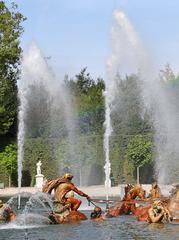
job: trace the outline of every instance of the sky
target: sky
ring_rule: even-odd
[[[123,11],[132,23],[148,53],[151,55],[160,69],[168,62],[174,70],[179,71],[179,13],[179,0],[86,0],[14,0],[18,5],[19,11],[28,18],[23,24],[25,30],[21,39],[21,46],[25,52],[32,41],[35,41],[45,56],[50,57],[49,63],[56,74],[62,77],[67,73],[71,78],[86,66],[92,77],[106,77],[106,64],[107,60],[110,55],[111,43],[111,28],[113,23],[112,14],[115,8]]]

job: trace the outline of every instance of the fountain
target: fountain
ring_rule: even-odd
[[[172,99],[168,96],[170,101],[164,97],[168,94],[168,89],[162,89],[159,81],[155,82],[155,74],[150,74],[151,67],[136,32],[123,12],[119,11],[114,11],[114,15],[115,25],[112,31],[113,47],[111,56],[108,62],[108,80],[106,83],[106,89],[104,93],[105,101],[105,131],[104,138],[105,164],[104,168],[106,177],[105,183],[106,191],[106,197],[108,200],[108,191],[111,186],[110,173],[111,171],[109,142],[112,133],[111,116],[116,95],[115,88],[115,76],[118,71],[128,72],[132,72],[140,67],[140,75],[143,80],[141,88],[141,99],[145,102],[145,106],[149,108],[153,107],[155,102],[155,109],[153,109],[153,117],[156,133],[155,137],[157,149],[157,169],[162,168],[162,173],[159,173],[159,180],[164,182],[170,171],[167,173],[168,164],[165,159],[162,166],[158,165],[162,158],[158,163],[158,156],[166,157],[161,152],[165,155],[168,150],[170,156],[173,150],[178,155],[177,149],[178,143],[173,146],[173,139],[178,142],[177,134],[174,132],[177,122],[177,118],[173,116],[176,108],[172,106]],[[28,239],[28,234],[31,239],[65,239],[87,239],[91,238],[104,239],[128,239],[141,238],[164,239],[170,239],[171,233],[174,238],[179,235],[176,226],[170,225],[170,229],[161,227],[160,229],[153,227],[148,228],[148,225],[142,223],[138,224],[137,220],[128,216],[112,219],[101,224],[100,227],[94,227],[97,223],[89,221],[85,224],[72,224],[69,226],[62,225],[56,226],[48,226],[49,222],[48,218],[42,214],[53,210],[52,200],[48,196],[41,193],[36,193],[35,195],[31,195],[25,205],[23,212],[19,215],[16,223],[1,226],[1,235],[2,239],[10,238],[23,239],[25,230],[25,239]],[[19,96],[20,100],[19,115],[18,152],[18,176],[19,191],[20,193],[22,173],[22,164],[24,152],[24,141],[25,137],[27,109],[29,109],[28,102],[26,97],[29,92],[29,84],[38,83],[43,80],[44,87],[48,87],[50,95],[50,100],[59,94],[53,89],[59,87],[58,83],[54,82],[54,77],[49,69],[47,64],[36,45],[33,45],[28,53],[24,58],[22,69],[22,81],[18,84],[19,88]],[[71,128],[71,139],[70,144],[73,144],[74,135],[73,128]],[[37,175],[41,175],[40,162],[39,163]],[[66,111],[67,119],[71,114],[69,109]],[[74,147],[70,151],[73,156]],[[178,163],[172,162],[176,168]],[[115,227],[120,225],[120,229]],[[169,119],[172,115],[172,121]],[[72,123],[67,122],[67,125]]]
[[[116,93],[115,83],[115,78],[118,72],[122,70],[125,74],[125,70],[129,71],[133,71],[135,69],[132,62],[131,58],[135,56],[136,51],[136,44],[139,45],[138,42],[137,35],[125,15],[122,11],[115,10],[113,14],[114,20],[114,25],[112,28],[112,51],[107,63],[107,76],[108,80],[106,82],[106,91],[104,92],[105,102],[105,121],[104,125],[105,127],[104,140],[105,162],[105,174],[106,178],[105,183],[107,193],[109,187],[111,187],[110,174],[111,170],[111,166],[109,158],[109,140],[112,133],[111,118],[111,112],[112,114]],[[128,69],[126,69],[126,64],[127,64]],[[108,199],[108,194],[106,196]]]
[[[179,112],[177,108],[177,98],[176,94],[172,96],[171,89],[168,84],[160,79],[156,70],[154,62],[145,50],[141,41],[133,26],[125,14],[120,10],[115,10],[113,14],[114,20],[114,24],[112,30],[112,53],[108,61],[107,68],[108,66],[108,74],[110,81],[107,82],[107,94],[108,98],[111,96],[112,101],[115,101],[115,77],[118,72],[121,74],[129,74],[138,72],[138,75],[141,80],[141,101],[143,101],[145,108],[152,113],[151,120],[154,126],[155,132],[156,160],[155,158],[156,174],[159,183],[167,184],[174,181],[178,182],[178,177],[174,173],[179,167],[178,159],[179,151],[179,134],[177,125],[179,118]],[[109,103],[108,104],[110,113],[112,110]],[[112,86],[109,90],[108,86]]]
[[[110,110],[111,112],[110,105],[110,98],[109,100],[107,89],[104,93],[105,103],[105,120],[104,124],[105,128],[104,139],[104,143],[105,159],[105,163],[104,167],[105,173],[105,180],[106,196],[106,200],[108,200],[109,189],[111,186],[111,181],[110,177],[111,169],[111,165],[109,157],[109,141],[112,131],[111,121],[110,116]]]
[[[110,137],[112,133],[111,118],[111,114],[113,110],[113,106],[115,101],[116,94],[118,94],[116,91],[116,82],[115,80],[117,73],[123,71],[123,73],[130,72],[134,71],[138,65],[134,66],[134,63],[136,63],[136,57],[142,57],[143,52],[137,35],[129,21],[125,15],[122,11],[115,10],[113,14],[114,20],[114,25],[112,28],[112,53],[108,59],[107,66],[107,76],[108,80],[106,82],[106,91],[104,92],[105,102],[105,121],[104,125],[105,127],[104,140],[105,162],[105,167],[104,165],[106,181],[105,179],[106,195],[107,200],[108,196],[109,187],[111,187],[111,182],[110,178],[111,166],[109,156],[109,143]]]
[[[19,122],[18,131],[18,183],[19,191],[20,193],[22,174],[22,164],[24,157],[24,148],[25,138],[27,134],[33,137],[33,130],[29,124],[31,120],[33,121],[34,116],[31,112],[34,106],[37,105],[36,99],[40,99],[41,95],[44,100],[48,102],[48,108],[47,112],[48,116],[48,137],[53,138],[57,134],[58,129],[58,135],[62,134],[59,132],[60,126],[59,126],[54,129],[54,125],[55,125],[62,119],[64,125],[65,125],[69,143],[68,154],[69,158],[67,159],[73,166],[74,162],[73,157],[75,154],[75,132],[76,130],[73,111],[71,107],[71,100],[70,95],[62,82],[58,80],[58,78],[54,76],[47,62],[47,60],[42,54],[34,41],[30,47],[28,51],[24,55],[22,61],[21,77],[18,82],[18,94],[20,105],[19,104],[18,118]],[[41,106],[36,106],[42,114],[40,122],[43,121],[43,113],[44,109],[40,109]],[[40,124],[37,126],[38,130],[38,134],[41,134],[41,128]],[[38,95],[30,96],[38,88]],[[34,101],[29,102],[33,97]],[[19,198],[19,206],[20,204],[20,196]],[[38,161],[38,155],[37,158]]]
[[[31,228],[36,228],[50,223],[50,221],[48,217],[49,211],[50,213],[53,209],[53,202],[49,195],[45,194],[41,192],[36,192],[38,193],[33,194],[22,192],[21,193],[21,208],[20,210],[16,208],[19,195],[19,194],[15,195],[9,199],[7,203],[5,204],[8,206],[12,209],[17,212],[17,218],[13,221],[7,224],[7,229],[24,229],[25,231],[25,235],[28,235],[28,229]],[[6,226],[2,226],[3,229]]]
[[[20,80],[18,83],[18,94],[20,105],[19,104],[18,115],[18,140],[17,138],[18,146],[18,158],[17,156],[18,162],[18,189],[19,193],[18,202],[18,208],[20,208],[20,193],[21,189],[22,171],[22,164],[24,157],[24,152],[25,134],[25,122],[26,116],[27,102],[26,91],[25,87],[21,84],[20,85]]]
[[[175,92],[174,93],[174,88],[170,85],[170,81],[166,82],[158,78],[151,77],[151,75],[147,75],[151,78],[147,78],[144,82],[143,95],[144,101],[147,106],[151,106],[152,112],[152,118],[155,130],[155,138],[154,138],[156,149],[156,166],[155,164],[156,170],[156,175],[158,178],[158,182],[162,184],[170,184],[174,182],[178,182],[179,178],[177,172],[179,168],[178,155],[179,157],[179,133],[178,128],[179,114],[179,110],[177,107],[177,96]]]

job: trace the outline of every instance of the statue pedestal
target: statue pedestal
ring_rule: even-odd
[[[44,178],[44,175],[42,174],[38,174],[34,177],[36,178],[36,182],[35,187],[39,189],[40,190],[42,190]]]

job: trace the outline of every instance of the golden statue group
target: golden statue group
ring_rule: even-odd
[[[125,193],[123,199],[108,207],[104,213],[101,208],[94,203],[99,201],[98,200],[92,199],[86,194],[78,189],[72,182],[73,175],[67,172],[65,175],[57,179],[46,182],[43,187],[42,191],[47,194],[52,194],[52,191],[54,191],[53,196],[53,211],[50,212],[48,216],[52,224],[56,224],[74,222],[87,219],[86,215],[78,210],[81,204],[81,200],[77,199],[74,195],[74,192],[81,196],[84,197],[95,206],[94,210],[91,213],[91,219],[95,221],[103,221],[108,218],[115,217],[126,214],[127,215],[132,215],[140,221],[145,221],[149,223],[153,223],[170,222],[174,219],[175,221],[179,220],[179,187],[177,184],[174,189],[171,193],[171,197],[169,198],[162,196],[161,191],[157,183],[153,183],[150,191],[150,195],[146,198],[145,196],[146,194],[144,190],[141,185],[135,185],[127,184],[124,189]],[[8,205],[4,204],[0,200],[0,222],[8,222],[12,221],[17,218],[15,213]]]

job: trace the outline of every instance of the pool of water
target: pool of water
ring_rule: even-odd
[[[46,225],[48,224],[40,225],[37,224],[33,225],[22,226],[14,224],[8,224],[0,225],[0,240],[10,239],[17,240],[25,239],[32,240],[72,240],[70,239],[79,240],[86,240],[90,239],[101,240],[112,240],[110,239],[118,240],[124,239],[131,240],[129,239],[138,240],[144,239],[147,240],[174,240],[179,239],[179,224],[151,224],[139,222],[132,216],[119,216],[121,217],[108,219],[106,221],[99,223],[88,220],[76,224],[56,225]],[[84,212],[89,216],[89,211]]]
[[[11,206],[16,212],[18,216],[16,221],[8,224],[0,224],[0,240],[10,239],[15,240],[72,240],[88,240],[92,239],[97,240],[123,240],[139,240],[143,239],[148,240],[179,240],[179,224],[175,223],[161,224],[150,224],[137,221],[135,217],[131,216],[121,216],[117,218],[106,219],[104,222],[99,223],[88,220],[75,224],[48,225],[48,220],[49,204],[45,205],[42,199],[48,200],[41,192],[40,195],[32,195],[31,198],[27,197],[22,197],[21,204],[21,210],[17,210],[17,196],[10,199]],[[93,205],[89,206],[86,200],[82,198],[82,204],[80,208],[89,218],[91,210],[95,207]],[[28,206],[28,211],[24,212],[25,206]],[[105,210],[104,203],[100,206]],[[5,203],[8,199],[3,199]],[[31,204],[27,204],[29,199]]]

